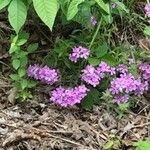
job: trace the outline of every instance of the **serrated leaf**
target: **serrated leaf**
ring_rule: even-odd
[[[20,66],[20,60],[18,59],[14,59],[12,62],[13,68],[17,70]]]
[[[12,53],[20,50],[20,47],[19,47],[13,43],[12,42],[10,49],[9,48],[9,53],[12,54]]]
[[[27,49],[28,52],[31,53],[37,50],[38,46],[39,46],[38,43],[32,43],[34,44],[30,44]]]
[[[10,2],[12,0],[0,0],[0,10],[7,6]]]
[[[21,28],[24,24],[26,20],[27,14],[27,9],[24,3],[20,0],[12,0],[10,4],[9,3],[8,12],[9,12],[8,17],[10,23],[12,27],[13,27],[17,34],[18,34]]]
[[[75,16],[78,12],[78,8],[79,4],[83,3],[85,0],[72,0],[68,8],[67,15],[67,20],[70,20],[75,17]]]
[[[33,0],[33,4],[36,11],[41,20],[49,27],[52,32],[53,25],[55,20],[55,18],[59,8],[59,4],[57,0]]]

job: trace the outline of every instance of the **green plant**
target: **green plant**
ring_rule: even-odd
[[[12,57],[12,61],[13,71],[14,73],[10,75],[11,78],[14,82],[15,86],[17,90],[18,96],[17,94],[16,98],[22,98],[22,100],[26,100],[27,98],[31,98],[32,96],[29,90],[27,89],[34,87],[36,83],[34,81],[28,80],[26,76],[26,72],[28,61],[28,54],[32,53],[34,51],[38,48],[38,44],[36,43],[28,45],[26,49],[28,50],[24,50],[24,47],[23,47],[27,41],[30,34],[24,33],[23,32],[16,36],[13,35],[11,41],[11,46],[9,52],[10,53]]]
[[[134,142],[134,146],[136,147],[136,150],[149,150],[150,148],[150,141],[149,140],[141,141],[141,140],[135,143]]]

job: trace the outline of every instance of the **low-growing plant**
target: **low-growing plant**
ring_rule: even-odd
[[[9,54],[10,53],[12,57],[12,61],[13,71],[14,73],[10,75],[11,78],[14,82],[17,89],[17,94],[16,98],[22,98],[22,100],[26,100],[28,98],[32,98],[32,96],[29,90],[31,88],[35,86],[35,81],[28,80],[26,74],[27,67],[28,63],[28,55],[34,51],[38,48],[38,44],[36,43],[27,45],[26,49],[25,51],[25,47],[23,47],[27,41],[30,34],[24,33],[23,32],[16,36],[12,35],[11,42],[11,46],[9,50]]]

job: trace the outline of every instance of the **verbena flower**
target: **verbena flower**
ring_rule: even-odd
[[[36,64],[32,65],[30,65],[27,70],[27,74],[28,76],[37,80],[39,79],[39,74],[38,74],[40,67]]]
[[[113,98],[113,102],[118,104],[127,102],[129,99],[129,95],[127,94],[123,95],[115,95]]]
[[[105,62],[101,62],[97,68],[96,69],[100,77],[100,78],[104,78],[104,76],[108,74],[113,75],[116,73],[115,70],[115,68],[110,66],[106,63]]]
[[[149,17],[150,17],[150,4],[148,4],[150,3],[146,4],[144,10],[145,8],[146,16]]]
[[[128,73],[128,67],[126,65],[122,64],[121,64],[116,68],[118,69],[116,69],[119,73],[124,74]]]
[[[117,4],[116,3],[112,3],[112,7],[113,9],[116,8]]]
[[[72,50],[72,52],[69,56],[69,58],[71,61],[76,63],[80,57],[81,58],[87,59],[90,54],[90,50],[84,47],[80,46],[78,47],[74,47]]]
[[[96,87],[100,82],[100,77],[97,70],[91,65],[87,65],[85,69],[80,72],[82,72],[81,79],[82,80],[86,82],[88,84],[93,85],[91,86]]]
[[[48,66],[40,67],[39,66],[35,64],[36,65],[30,65],[28,68],[27,72],[28,76],[34,78],[34,79],[42,81],[44,83],[52,85],[53,84],[57,81],[58,81],[59,75],[58,77],[58,72],[54,69],[49,68]]]
[[[142,76],[145,80],[150,81],[150,64],[149,64],[145,62],[145,63],[140,64],[139,68],[142,73]]]
[[[118,103],[125,101],[127,100],[127,97],[124,95],[128,95],[129,96],[130,94],[141,95],[145,92],[144,91],[148,90],[148,84],[147,82],[143,82],[140,78],[136,79],[135,78],[132,74],[121,74],[120,77],[116,78],[111,81],[111,85],[110,90],[111,94],[113,95],[115,100],[114,101]],[[116,97],[118,97],[118,102],[117,101]],[[124,100],[122,99],[125,98]]]
[[[91,21],[90,19],[92,26],[95,26],[97,23],[96,17],[95,16],[91,16]]]
[[[39,80],[40,80],[44,83],[52,85],[53,84],[57,81],[58,81],[59,76],[58,78],[58,72],[54,69],[49,68],[48,66],[43,66],[45,67],[40,68],[38,73],[39,75]]]
[[[66,89],[67,88],[61,87],[61,86],[57,88],[53,91],[51,92],[51,96],[50,101],[52,101],[52,102],[61,106],[66,107],[72,106],[81,102],[82,99],[86,97],[84,96],[86,96],[88,91],[90,90],[86,88],[85,85],[81,85],[79,86],[78,86],[74,88],[70,88]]]

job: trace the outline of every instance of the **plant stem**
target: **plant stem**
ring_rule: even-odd
[[[96,38],[101,25],[102,21],[102,16],[101,18],[98,25],[96,30],[90,43],[89,48],[90,50]]]

